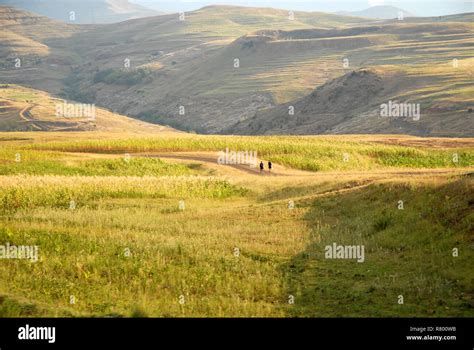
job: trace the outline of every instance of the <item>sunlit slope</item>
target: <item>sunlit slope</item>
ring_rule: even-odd
[[[62,80],[67,76],[78,58],[66,45],[62,44],[58,46],[51,45],[56,40],[66,40],[76,33],[85,29],[85,27],[59,22],[30,12],[19,10],[13,7],[0,6],[0,43],[0,83],[15,83],[35,87],[39,89],[57,93],[61,91],[63,84]]]
[[[311,13],[295,12],[291,18],[289,12],[281,10],[223,6],[211,6],[199,10],[185,13],[183,20],[175,14],[132,20],[126,22],[99,26],[73,26],[62,23],[57,28],[52,25],[58,23],[47,18],[13,8],[1,7],[2,11],[8,14],[0,21],[6,23],[8,30],[12,29],[11,18],[15,18],[14,29],[0,52],[1,54],[10,55],[9,62],[0,72],[1,82],[16,83],[51,92],[57,95],[66,92],[65,96],[72,99],[102,102],[108,107],[122,110],[122,113],[137,115],[136,110],[140,109],[134,101],[143,99],[134,90],[116,101],[116,92],[123,90],[124,86],[89,86],[96,72],[110,68],[124,68],[124,60],[130,60],[132,70],[141,67],[151,68],[161,80],[155,85],[137,84],[137,90],[144,90],[144,95],[153,94],[153,100],[159,99],[170,91],[176,95],[176,82],[197,67],[217,50],[222,48],[237,38],[253,31],[267,29],[298,29],[318,27],[329,28],[368,22],[363,19],[356,19],[320,13]],[[24,54],[36,53],[43,55],[30,60],[21,55],[22,63],[21,69],[15,69],[13,60],[20,55],[11,53],[19,50],[24,45]],[[40,34],[42,41],[21,43],[32,39],[28,37],[22,38],[23,32]],[[138,113],[147,109],[145,100],[138,104],[144,107]],[[73,37],[68,37],[71,31],[78,32]],[[51,36],[51,32],[59,34]],[[123,107],[120,102],[126,102]]]
[[[170,132],[172,129],[122,116],[101,108],[94,108],[93,113],[85,114],[83,108],[78,115],[64,113],[69,107],[78,105],[77,103],[52,97],[44,92],[15,85],[0,85],[0,129],[6,131],[89,131],[135,133],[147,133]]]
[[[399,93],[408,96],[413,89],[426,88],[436,91],[457,91],[456,85],[465,84],[470,64],[466,59],[472,56],[472,36],[474,32],[469,15],[455,17],[456,22],[440,21],[416,23],[403,21],[373,22],[354,24],[341,23],[336,27],[312,27],[307,24],[311,22],[302,14],[296,13],[293,22],[287,19],[283,10],[257,9],[251,14],[247,8],[229,7],[209,7],[185,15],[183,22],[175,15],[157,17],[131,22],[127,27],[117,25],[107,28],[103,35],[97,35],[96,48],[114,44],[118,51],[99,52],[95,65],[104,62],[104,70],[122,66],[124,57],[130,58],[134,69],[149,69],[150,80],[127,86],[125,95],[116,95],[124,88],[109,82],[94,82],[95,71],[87,64],[82,65],[77,77],[86,77],[82,83],[74,85],[74,91],[93,91],[95,99],[119,111],[147,120],[175,126],[184,129],[208,133],[228,131],[235,123],[253,118],[256,111],[301,98],[316,88],[360,67],[386,66],[391,65],[402,71],[424,71],[444,69],[445,73],[419,80],[420,85],[404,91],[402,83]],[[456,58],[460,63],[462,74],[449,73],[449,66]],[[234,40],[227,36],[224,26],[229,26],[234,34],[254,30]],[[91,32],[77,36],[84,39],[77,45],[87,45],[92,38]],[[363,122],[353,132],[376,130]],[[152,21],[157,21],[158,26],[143,30]],[[155,48],[148,56],[142,55],[149,47]],[[273,128],[263,120],[263,130]],[[282,130],[299,133],[283,125]],[[448,129],[456,131],[460,124],[455,122],[455,127]],[[404,80],[386,81],[391,85]],[[411,132],[409,128],[402,128],[399,132]],[[340,114],[337,119],[348,117]]]
[[[57,21],[32,13],[24,11],[20,11],[12,7],[0,6],[0,23],[2,27],[1,36],[2,45],[0,47],[0,55],[4,58],[9,58],[9,54],[26,55],[31,55],[46,56],[51,53],[45,43],[48,39],[69,37],[80,29],[76,26],[67,24]],[[2,65],[5,66],[5,61]]]
[[[257,8],[226,6],[209,6],[201,9],[180,14],[172,14],[139,19],[94,28],[76,37],[74,43],[79,47],[88,47],[93,49],[92,43],[98,52],[103,47],[113,45],[117,49],[110,53],[112,57],[124,51],[126,46],[130,48],[129,52],[137,55],[138,64],[145,63],[149,57],[145,56],[155,51],[163,51],[163,55],[177,51],[181,48],[189,48],[191,44],[208,44],[223,45],[226,40],[232,40],[252,32],[265,29],[282,30],[317,28],[333,28],[370,22],[372,20],[334,15],[318,12],[295,12],[291,15],[290,11],[267,8]]]

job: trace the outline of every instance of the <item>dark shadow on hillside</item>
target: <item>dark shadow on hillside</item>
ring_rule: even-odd
[[[454,182],[440,186],[413,188],[404,184],[378,184],[330,198],[323,198],[313,201],[304,219],[310,231],[310,242],[303,251],[280,267],[285,277],[286,291],[282,298],[285,303],[284,309],[288,317],[466,317],[474,316],[473,278],[465,275],[473,276],[472,258],[473,254],[469,218],[474,208],[473,179],[465,176]],[[361,263],[348,259],[325,259],[325,247],[334,243],[341,245],[365,245],[365,260]],[[454,246],[466,255],[454,258],[451,253]],[[404,211],[397,208],[398,198],[405,199]],[[403,296],[403,304],[399,304],[399,296]]]

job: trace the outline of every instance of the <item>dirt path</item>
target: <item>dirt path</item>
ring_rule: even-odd
[[[159,154],[152,154],[146,155],[146,157],[157,158],[177,159],[182,160],[187,160],[196,161],[221,167],[229,167],[240,171],[249,174],[256,175],[260,175],[260,170],[256,167],[252,167],[248,165],[244,164],[239,164],[219,165],[217,162],[217,154],[207,154],[185,153],[161,153]],[[271,174],[267,171],[266,175],[276,176],[276,174]],[[137,156],[143,156],[138,154],[134,154]]]
[[[294,169],[275,164],[275,168],[270,174],[267,169],[262,175],[258,169],[243,164],[221,165],[217,164],[217,152],[160,152],[158,153],[131,153],[130,157],[144,157],[165,159],[172,162],[183,163],[198,163],[209,169],[215,170],[215,176],[222,176],[237,185],[252,189],[257,197],[252,201],[251,206],[288,206],[290,198],[294,204],[326,197],[335,196],[361,190],[376,183],[416,177],[424,177],[430,179],[437,177],[444,177],[451,175],[458,175],[474,171],[474,169],[458,169],[454,168],[448,169],[404,169],[360,171],[351,171],[313,172]],[[286,188],[301,187],[309,186],[306,193],[297,193],[291,194],[291,190],[285,196],[278,199],[262,200],[266,194]],[[120,154],[80,153],[88,158],[111,158],[124,157]],[[248,203],[244,205],[238,204],[220,210],[236,210],[250,208]],[[66,152],[77,157],[78,152]],[[321,185],[326,186],[321,189]]]
[[[194,161],[202,163],[227,175],[236,175],[235,171],[228,171],[231,169],[244,174],[248,174],[261,177],[266,176],[278,177],[283,176],[303,176],[318,177],[323,176],[330,177],[351,176],[355,175],[363,177],[373,177],[374,175],[405,176],[447,175],[448,174],[459,174],[466,173],[466,169],[447,168],[433,169],[414,169],[404,170],[398,169],[388,170],[386,169],[382,170],[360,171],[356,170],[348,171],[333,171],[317,172],[307,171],[289,168],[274,163],[274,168],[270,173],[267,168],[261,174],[258,168],[253,168],[248,165],[242,164],[220,165],[217,162],[217,152],[161,152],[159,153],[136,153],[131,156],[144,157],[161,158],[173,160],[188,161]],[[264,161],[265,167],[268,165]]]
[[[40,131],[44,131],[45,129],[37,124],[35,120],[31,117],[30,110],[35,106],[33,105],[28,105],[24,107],[19,113],[20,118],[27,122],[34,128]]]
[[[64,125],[64,122],[59,122],[41,121],[36,119],[32,116],[30,111],[38,105],[34,104],[29,104],[22,109],[19,113],[20,118],[28,123],[35,129],[39,131],[78,131],[82,130],[81,125],[83,122],[68,123],[68,125]]]

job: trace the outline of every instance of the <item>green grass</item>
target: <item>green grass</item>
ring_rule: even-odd
[[[312,239],[304,251],[290,261],[285,267],[288,279],[289,293],[295,296],[297,303],[289,312],[294,316],[317,316],[338,317],[361,316],[371,317],[394,316],[416,317],[459,316],[471,317],[474,313],[474,280],[471,272],[473,255],[472,244],[474,226],[472,180],[461,179],[442,186],[431,186],[416,184],[373,185],[365,191],[353,193],[336,198],[324,199],[311,204],[306,216]],[[324,258],[324,247],[334,243],[345,245],[365,245],[365,263],[343,260],[329,260]],[[398,209],[398,200],[404,200],[404,210]],[[459,248],[459,257],[453,257],[453,248]],[[398,295],[404,296],[404,305],[398,304]]]
[[[76,152],[120,153],[131,152],[201,151],[223,151],[227,148],[237,151],[258,151],[258,156],[294,168],[315,171],[340,170],[366,170],[390,167],[425,168],[462,167],[474,165],[474,152],[470,149],[460,149],[438,150],[427,148],[406,147],[381,145],[365,142],[355,142],[331,140],[321,138],[280,136],[252,137],[195,136],[193,137],[168,137],[119,140],[99,140],[68,142],[56,142],[27,145],[25,149],[48,150]],[[453,153],[458,153],[459,160],[457,163],[453,162]],[[348,162],[343,161],[345,152],[349,155]]]
[[[128,196],[97,201],[93,198],[73,211],[55,207],[29,207],[1,217],[0,243],[39,245],[41,261],[34,263],[23,260],[3,260],[0,265],[1,294],[0,315],[5,316],[189,316],[473,316],[473,310],[472,245],[472,180],[465,178],[439,184],[384,183],[343,195],[299,202],[294,210],[287,210],[284,199],[281,204],[236,206],[242,199],[228,199],[224,208],[220,200],[209,198],[188,198],[185,211],[176,210],[177,200],[170,198],[135,198]],[[359,264],[353,261],[332,261],[323,259],[324,244],[365,244],[367,261]],[[397,210],[398,199],[404,199],[405,210]],[[450,255],[453,247],[459,247],[460,257]],[[397,298],[400,294],[404,296],[405,305],[398,305]],[[290,294],[295,297],[295,304],[288,304]],[[180,295],[185,297],[185,304],[179,304]],[[70,304],[71,296],[77,301]]]
[[[203,171],[198,164],[181,164],[169,163],[156,158],[145,158],[126,156],[116,159],[105,159],[85,160],[75,159],[64,155],[58,152],[46,152],[15,150],[0,150],[0,175],[13,175],[18,174],[41,175],[63,175],[67,176],[71,175],[86,176],[182,176],[206,174],[208,172]],[[16,154],[20,155],[19,162],[16,161]]]
[[[110,68],[96,73],[93,80],[95,84],[101,82],[106,84],[127,85],[129,86],[134,85],[141,83],[146,83],[151,81],[152,79],[151,71],[142,68],[138,69],[131,70],[123,69],[116,69]]]
[[[96,177],[64,176],[35,176],[21,175],[0,178],[0,212],[7,214],[18,210],[38,207],[69,208],[72,200],[79,206],[92,205],[91,201],[109,198],[214,198],[226,198],[245,194],[246,190],[234,186],[223,180],[210,177]],[[98,206],[93,204],[93,208]]]
[[[278,301],[279,279],[280,275],[273,260],[263,261],[255,257],[264,256],[262,249],[267,249],[262,241],[256,245],[251,244],[248,237],[253,237],[259,241],[265,236],[269,238],[270,230],[261,228],[257,236],[258,222],[247,223],[245,228],[240,225],[240,217],[219,213],[220,219],[212,219],[217,208],[216,203],[201,200],[189,201],[185,212],[160,213],[162,207],[170,206],[169,202],[157,201],[136,203],[134,207],[113,206],[96,210],[80,209],[73,215],[66,211],[38,209],[33,212],[19,214],[4,230],[2,242],[38,244],[41,248],[42,260],[37,265],[23,261],[2,261],[0,276],[9,292],[19,295],[26,289],[28,299],[56,307],[50,309],[49,314],[59,315],[71,312],[75,315],[106,315],[133,316],[137,309],[145,310],[147,316],[178,316],[231,315],[242,316],[283,314],[273,309],[273,302]],[[276,231],[283,234],[274,244],[281,250],[292,250],[286,247],[297,233],[289,233],[282,224]],[[241,248],[242,256],[236,257],[233,253],[235,245]],[[77,297],[77,305],[69,305],[70,295]],[[178,301],[180,294],[185,296],[186,304],[182,306]],[[43,215],[54,218],[52,223],[41,219]],[[123,255],[126,248],[132,252],[130,258]],[[281,253],[275,250],[271,253],[278,257]],[[36,277],[29,280],[31,274]]]

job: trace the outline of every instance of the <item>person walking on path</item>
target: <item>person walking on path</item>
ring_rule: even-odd
[[[259,165],[260,169],[260,172],[261,174],[264,169],[264,164],[262,160],[260,163],[260,167]]]
[[[270,161],[268,161],[268,167],[270,173],[272,169],[272,162]]]

